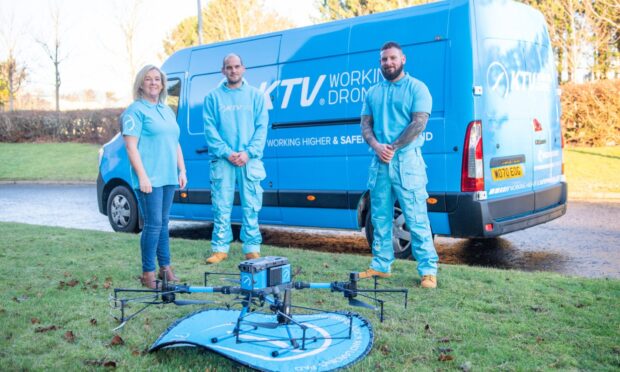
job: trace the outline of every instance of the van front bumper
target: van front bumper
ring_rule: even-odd
[[[564,181],[560,183],[550,187],[513,196],[483,200],[476,200],[473,193],[446,194],[444,205],[447,213],[451,231],[451,236],[466,238],[486,238],[495,237],[548,222],[564,215],[567,207],[567,185]]]

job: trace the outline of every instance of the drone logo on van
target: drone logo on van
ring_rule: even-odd
[[[498,61],[491,63],[487,69],[486,77],[487,81],[487,86],[489,86],[491,91],[494,92],[502,97],[506,97],[510,88],[510,81],[508,73],[505,67]]]

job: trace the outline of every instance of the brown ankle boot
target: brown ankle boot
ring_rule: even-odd
[[[142,285],[145,287],[152,289],[157,289],[157,285],[155,276],[155,272],[143,272],[143,273],[140,279]]]
[[[164,278],[164,274],[165,274],[167,281],[177,282],[181,280],[177,277],[176,277],[172,270],[172,266],[161,266],[159,272],[158,276],[162,281]]]

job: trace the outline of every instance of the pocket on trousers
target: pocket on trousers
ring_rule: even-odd
[[[404,154],[401,154],[399,160],[399,173],[402,187],[406,190],[413,190],[421,188],[424,189],[427,183],[426,166],[421,156],[419,156],[415,151],[411,151]]]
[[[378,175],[379,168],[379,164],[377,158],[373,157],[370,167],[369,167],[367,187],[370,191],[371,190],[375,187]]]
[[[220,180],[224,178],[224,171],[222,168],[222,160],[220,159],[215,159],[217,160],[212,160],[210,163],[210,179],[213,180]]]
[[[266,173],[263,162],[259,159],[250,159],[246,165],[247,178],[251,181],[263,181],[266,177]]]

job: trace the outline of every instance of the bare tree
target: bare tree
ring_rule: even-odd
[[[124,1],[120,3],[115,3],[117,10],[116,18],[124,39],[125,54],[128,65],[129,73],[129,81],[132,83],[138,69],[143,62],[141,57],[138,52],[136,46],[136,36],[138,32],[140,24],[140,19],[143,18],[143,0],[133,0],[131,1]]]
[[[27,67],[18,61],[17,54],[18,45],[22,35],[20,27],[16,24],[14,16],[10,14],[7,19],[2,19],[2,28],[0,32],[4,46],[7,52],[6,59],[0,62],[0,90],[6,92],[9,104],[9,111],[14,111],[15,99],[17,94],[22,86],[26,82],[27,74]]]
[[[54,65],[55,75],[55,107],[56,111],[60,111],[59,98],[60,100],[60,89],[61,83],[60,66],[61,62],[66,58],[66,55],[61,56],[60,50],[61,44],[61,32],[60,28],[61,24],[60,19],[61,14],[59,6],[51,9],[52,33],[52,41],[48,43],[41,40],[36,40],[42,47]]]

